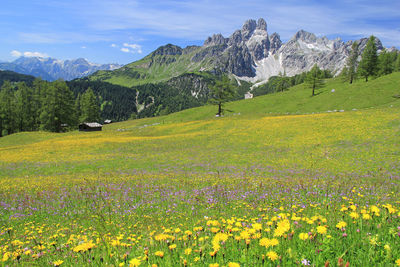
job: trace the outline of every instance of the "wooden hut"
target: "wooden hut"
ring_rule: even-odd
[[[101,131],[103,125],[100,124],[96,122],[92,122],[88,123],[89,122],[84,122],[79,125],[79,131]]]

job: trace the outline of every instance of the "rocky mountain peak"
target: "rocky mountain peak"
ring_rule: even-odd
[[[300,30],[294,35],[293,39],[296,40],[300,40],[311,43],[314,42],[316,42],[317,38],[315,35],[315,34],[307,32],[308,31]]]
[[[205,40],[204,45],[205,46],[219,45],[223,45],[227,43],[227,41],[223,36],[222,34],[215,34],[211,37],[209,37]]]
[[[178,46],[170,44],[167,44],[167,45],[159,47],[158,49],[153,52],[153,56],[158,55],[182,55],[182,48]]]
[[[263,30],[267,31],[267,25],[266,21],[262,18],[260,18],[259,20],[258,18],[256,29],[259,30]]]
[[[242,28],[241,33],[244,40],[248,40],[252,35],[255,30],[256,30],[257,26],[257,24],[255,20],[254,20],[251,19],[246,21]]]

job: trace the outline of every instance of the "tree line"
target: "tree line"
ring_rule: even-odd
[[[389,74],[395,71],[400,71],[400,54],[396,51],[388,52],[385,48],[378,54],[377,46],[375,42],[376,38],[374,36],[370,36],[364,50],[361,55],[361,60],[359,49],[360,44],[357,42],[352,43],[352,48],[345,67],[340,75],[343,79],[351,84],[355,80],[361,77],[367,82],[370,77],[374,78]]]
[[[0,137],[18,132],[43,130],[54,132],[60,132],[72,129],[76,129],[79,122],[90,121],[97,121],[99,118],[99,105],[96,97],[91,89],[87,90],[77,98],[75,96],[64,81],[47,82],[39,79],[35,79],[30,87],[26,82],[13,83],[9,81],[5,81],[1,87],[0,92]]]

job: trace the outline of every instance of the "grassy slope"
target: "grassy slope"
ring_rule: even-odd
[[[313,168],[334,173],[339,172],[354,172],[361,173],[376,172],[380,166],[386,166],[391,170],[398,167],[399,135],[398,137],[400,101],[391,96],[399,93],[400,72],[367,83],[359,82],[351,86],[342,84],[334,80],[330,81],[317,97],[309,97],[309,91],[299,86],[283,93],[259,97],[250,100],[228,103],[227,108],[242,115],[238,116],[229,115],[224,118],[214,118],[216,107],[208,106],[188,110],[162,117],[130,121],[105,126],[102,133],[86,133],[74,132],[62,134],[42,133],[21,133],[0,139],[0,177],[14,177],[34,174],[43,175],[72,174],[106,172],[127,172],[137,169],[147,170],[176,169],[191,171],[217,171],[229,169],[247,169],[256,166],[263,166],[260,171],[271,165],[275,169],[302,169]],[[326,114],[327,110],[340,109],[349,110],[353,108],[364,109],[371,107],[381,107],[377,109]],[[311,115],[287,116],[277,116],[278,114],[295,113],[309,113],[314,111],[324,113]],[[329,92],[332,88],[336,89],[335,93]],[[354,165],[355,156],[359,163]],[[265,116],[272,112],[275,116]]]
[[[151,54],[140,60],[127,65],[118,70],[112,71],[100,71],[88,77],[92,80],[101,80],[115,84],[128,87],[150,83],[156,83],[163,82],[187,72],[196,71],[200,70],[200,68],[208,65],[208,62],[201,62],[195,63],[190,60],[198,50],[198,49],[190,53],[179,56],[161,56],[157,55],[153,59],[155,63],[149,67],[151,60],[152,62]],[[144,78],[136,79],[129,76],[133,71],[147,76]],[[158,62],[163,59],[173,59],[177,61],[167,64]]]

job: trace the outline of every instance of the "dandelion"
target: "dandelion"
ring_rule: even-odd
[[[342,229],[346,227],[347,225],[347,223],[343,221],[340,221],[340,222],[336,224],[336,226],[338,229]]]
[[[136,267],[140,266],[141,262],[138,258],[133,258],[133,259],[129,261],[129,266]]]
[[[397,266],[400,266],[400,258],[395,261],[395,262]]]
[[[327,228],[324,226],[317,226],[317,233],[322,234],[323,235],[327,233]]]
[[[54,266],[59,266],[65,261],[59,260],[55,261],[53,263]]]
[[[191,248],[187,248],[187,250],[186,248],[184,254],[186,255],[190,255],[192,251],[192,249]]]
[[[175,244],[173,244],[169,246],[169,249],[172,250],[176,248],[178,246]]]
[[[153,254],[155,254],[155,256],[157,256],[161,258],[165,257],[164,256],[164,252],[160,251],[157,251]]]
[[[235,262],[229,262],[228,265],[228,267],[240,267],[240,264],[239,264]]]
[[[300,232],[299,237],[301,240],[305,240],[309,239],[309,237],[308,233],[301,233]]]
[[[348,215],[353,219],[358,219],[359,218],[359,214],[356,212],[352,212]]]
[[[273,251],[270,251],[266,254],[267,256],[271,261],[276,261],[274,260],[278,259],[278,255],[277,253]]]
[[[213,263],[209,264],[209,267],[219,267],[219,264],[217,263]]]

